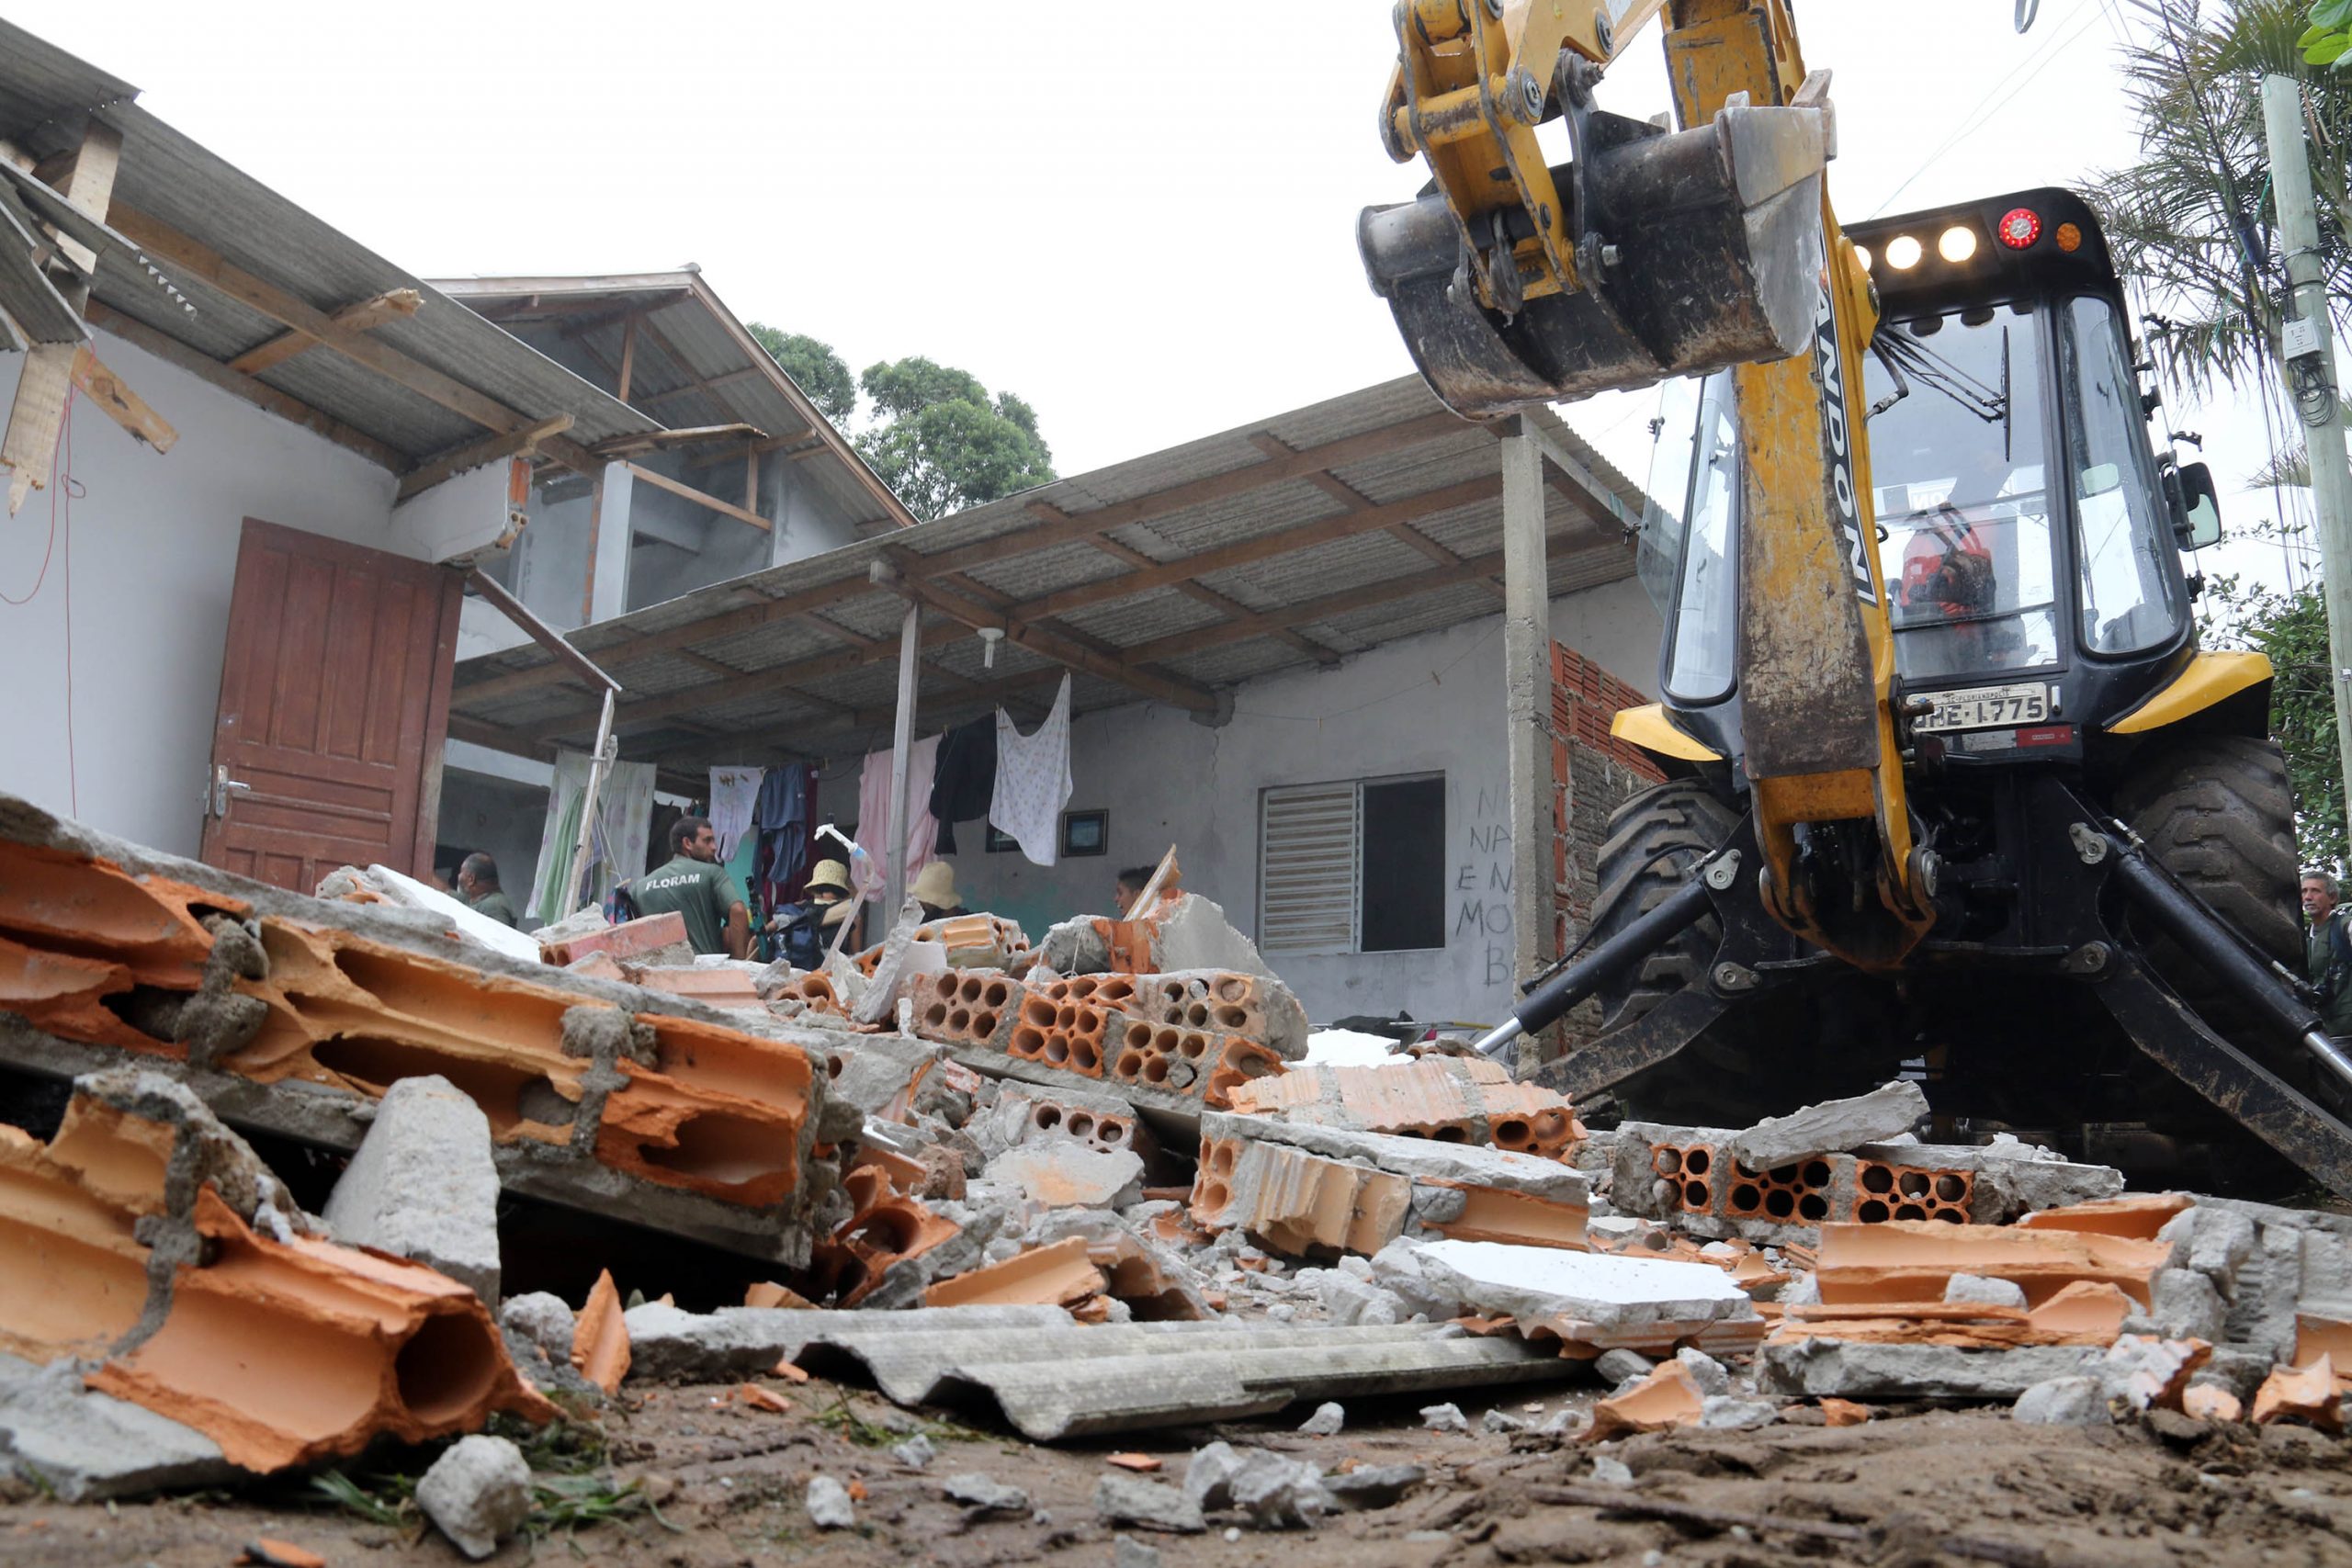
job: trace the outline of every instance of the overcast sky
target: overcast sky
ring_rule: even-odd
[[[248,0],[214,11],[128,0],[18,0],[13,19],[141,86],[142,103],[231,161],[419,276],[616,273],[693,263],[739,314],[824,338],[852,367],[922,353],[1029,400],[1064,474],[1088,469],[1410,372],[1386,309],[1365,287],[1352,235],[1360,207],[1410,197],[1422,178],[1380,152],[1374,115],[1396,49],[1385,4],[1309,1],[1245,8],[1155,4],[741,4],[532,6],[424,2],[373,10]],[[2152,25],[2128,0],[2046,0],[2030,34],[2013,32],[2010,0],[1915,7],[1799,0],[1807,63],[1832,70],[1841,134],[1832,197],[1849,218],[2090,177],[2136,152],[2116,57],[2125,32]],[[1638,479],[1647,466],[1649,395],[1598,399],[1567,416]],[[2234,411],[2171,410],[2170,423],[2203,429],[2225,492],[2266,457],[2261,420]],[[1602,85],[1604,107],[1643,117],[1669,105],[1654,28]],[[2267,493],[2230,499],[2233,525],[2269,513]]]

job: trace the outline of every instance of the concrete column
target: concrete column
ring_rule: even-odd
[[[592,502],[590,577],[587,609],[590,624],[615,618],[626,612],[634,478],[624,462],[606,465]]]
[[[1505,572],[1504,646],[1515,978],[1523,982],[1555,957],[1554,881],[1555,788],[1553,747],[1546,722],[1552,691],[1544,499],[1541,449],[1535,437],[1515,418],[1498,443],[1501,474]],[[1538,1053],[1527,1052],[1523,1058],[1532,1065]]]
[[[887,843],[885,905],[879,930],[886,931],[896,922],[907,890],[906,840],[910,810],[910,764],[915,717],[920,634],[920,605],[910,600],[902,622],[890,788],[890,818]]]

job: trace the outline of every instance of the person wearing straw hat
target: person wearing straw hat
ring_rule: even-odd
[[[801,901],[778,907],[768,928],[777,937],[780,954],[797,969],[810,970],[821,965],[826,934],[846,916],[852,889],[846,866],[839,860],[820,861],[809,874]]]
[[[910,891],[920,905],[925,921],[969,915],[969,909],[963,906],[956,891],[953,867],[946,862],[934,860],[922,869]]]

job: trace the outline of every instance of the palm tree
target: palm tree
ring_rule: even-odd
[[[2144,17],[2123,62],[2141,133],[2143,155],[2136,164],[2101,175],[2091,195],[2123,276],[2141,286],[2149,344],[2165,378],[2202,397],[2215,382],[2271,384],[2285,285],[2275,237],[2261,96],[2262,78],[2274,73],[2301,80],[2331,309],[2340,313],[2352,299],[2352,186],[2345,155],[2352,144],[2352,74],[2306,63],[2297,44],[2307,25],[2303,0],[2135,0]]]

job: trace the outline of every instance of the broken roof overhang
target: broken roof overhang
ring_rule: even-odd
[[[675,271],[595,276],[482,277],[436,280],[434,286],[498,325],[520,333],[549,329],[617,380],[622,364],[628,365],[628,400],[661,420],[668,436],[647,438],[647,447],[700,433],[730,458],[748,451],[796,464],[860,530],[910,528],[917,520],[693,267]],[[599,446],[606,452],[636,444],[622,440]]]
[[[134,103],[135,89],[20,28],[0,20],[0,136],[35,162],[34,175],[78,147],[94,120],[120,132],[124,144],[106,224],[130,243],[102,249],[88,317],[92,322],[399,472],[481,439],[569,412],[575,417],[570,434],[552,437],[547,447],[586,463],[589,444],[658,428],[659,422],[605,393],[228,164]],[[336,332],[334,312],[403,289],[420,292],[419,309],[356,332]],[[294,331],[312,339],[301,352],[248,374],[229,363]]]
[[[747,575],[571,634],[571,640],[628,688],[615,717],[626,756],[685,766],[859,750],[892,723],[899,625],[910,599],[923,605],[918,722],[929,732],[1003,705],[1042,707],[1066,669],[1074,674],[1074,712],[1153,699],[1214,716],[1231,700],[1217,689],[1304,663],[1328,664],[1385,641],[1487,617],[1499,608],[1502,569],[1498,432],[1447,413],[1418,378],[1405,378],[780,567]],[[1525,419],[1544,450],[1550,593],[1556,596],[1629,577],[1642,493],[1557,419],[1540,411]],[[594,734],[597,703],[537,649],[517,649],[462,663],[451,702],[452,736],[540,756]],[[1007,630],[991,669],[976,629],[986,625]]]

